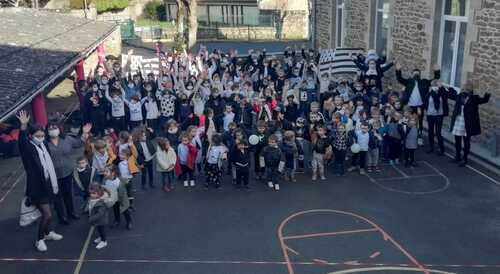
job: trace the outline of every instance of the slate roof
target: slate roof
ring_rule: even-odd
[[[49,82],[50,78],[67,66],[83,58],[111,33],[118,27],[114,23],[98,22],[63,14],[40,10],[16,8],[1,8],[0,13],[0,121],[4,120],[14,111],[29,101],[30,97],[41,91],[39,89]]]

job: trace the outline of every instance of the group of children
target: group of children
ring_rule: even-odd
[[[415,152],[419,145],[419,116],[413,108],[403,105],[398,92],[383,92],[380,79],[391,64],[386,64],[383,57],[353,57],[360,67],[366,66],[366,73],[361,73],[353,79],[342,78],[318,71],[319,54],[313,50],[297,51],[287,47],[282,58],[267,56],[265,51],[249,51],[248,57],[239,57],[237,50],[225,54],[217,50],[210,53],[203,45],[198,54],[178,53],[160,53],[161,75],[148,74],[144,79],[140,70],[133,76],[129,64],[99,65],[94,75],[90,75],[87,81],[77,84],[85,121],[93,123],[93,138],[88,139],[84,157],[79,158],[74,178],[88,202],[85,209],[90,214],[90,221],[98,231],[97,248],[106,247],[107,208],[112,208],[116,225],[120,225],[120,216],[124,215],[127,228],[131,228],[131,213],[134,209],[134,178],[140,173],[143,189],[156,187],[154,168],[158,172],[163,191],[170,192],[176,187],[176,177],[186,189],[193,187],[204,178],[204,189],[212,187],[220,189],[227,173],[236,188],[248,190],[252,167],[256,179],[275,191],[279,191],[282,181],[297,182],[296,173],[311,172],[312,181],[326,180],[328,166],[338,177],[356,169],[361,174],[381,171],[380,161],[397,164],[403,159],[405,167],[416,166]]]

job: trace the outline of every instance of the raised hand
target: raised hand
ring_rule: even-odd
[[[402,68],[401,64],[397,62],[396,62],[395,66],[396,70],[401,70]]]
[[[82,127],[82,132],[85,134],[91,133],[90,132],[92,128],[92,124],[88,123],[86,124]]]
[[[21,110],[16,116],[22,125],[26,125],[28,124],[30,120],[30,115],[26,112],[27,111]]]

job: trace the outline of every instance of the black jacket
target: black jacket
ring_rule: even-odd
[[[449,87],[448,92],[448,98],[455,101],[455,106],[452,114],[450,127],[450,131],[452,131],[457,117],[460,114],[462,106],[463,106],[465,126],[467,136],[473,136],[481,134],[480,118],[479,113],[479,105],[484,104],[488,102],[490,98],[490,94],[486,93],[482,98],[481,96],[472,94],[467,96],[465,92],[458,93],[455,89]]]
[[[135,144],[134,144],[137,149],[138,155],[137,162],[139,165],[143,165],[145,162],[145,157],[143,148],[140,143],[141,142],[135,142]],[[156,153],[156,148],[152,141],[151,140],[147,140],[146,143],[146,145],[149,151],[152,156]]]
[[[449,113],[448,97],[446,89],[444,87],[440,87],[442,88],[439,88],[436,94],[434,95],[433,99],[435,102],[438,98],[443,109],[443,117],[447,117]],[[423,100],[425,110],[427,110],[429,105],[429,99],[432,95],[433,96],[431,91],[429,91],[425,98]]]
[[[26,174],[26,196],[30,198],[33,202],[46,201],[54,196],[51,181],[45,180],[45,177],[42,165],[39,158],[38,153],[34,145],[30,141],[28,135],[27,130],[21,130],[19,137],[19,149]],[[47,150],[49,150],[47,144],[46,146]]]
[[[396,78],[401,84],[405,86],[405,90],[404,90],[402,98],[402,102],[404,105],[408,104],[411,94],[416,84],[418,84],[418,88],[423,101],[429,91],[431,81],[436,79],[440,79],[441,74],[439,70],[434,71],[434,79],[418,79],[418,80],[411,78],[403,78],[401,70],[396,70]]]

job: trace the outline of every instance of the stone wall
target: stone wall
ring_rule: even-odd
[[[329,48],[333,42],[331,35],[331,25],[333,20],[332,11],[332,7],[334,0],[313,0],[316,1],[315,13],[313,17],[315,24],[315,43],[318,48]]]
[[[303,10],[301,11],[287,11],[287,14],[284,20],[283,27],[283,39],[309,39],[309,18],[308,12]]]
[[[218,28],[198,28],[198,39],[203,40],[225,39],[232,40],[241,40],[245,41],[252,40],[268,40],[276,38],[276,28],[272,27],[220,27]]]
[[[430,70],[431,66],[430,53],[431,49],[433,20],[433,1],[425,0],[415,0],[411,1],[405,0],[395,0],[391,8],[394,20],[394,24],[392,32],[392,54],[393,58],[398,60],[405,70],[412,70],[417,67],[425,73]]]
[[[345,5],[344,12],[345,16],[344,25],[345,30],[344,33],[344,46],[347,47],[363,48],[366,49],[369,43],[368,39],[369,23],[369,0],[358,0],[354,1],[345,1]]]
[[[473,70],[468,76],[474,83],[476,92],[481,95],[485,92],[490,92],[492,96],[489,103],[480,108],[482,120],[481,121],[484,134],[479,137],[478,141],[489,143],[494,137],[497,138],[500,134],[500,36],[500,0],[483,0],[481,8],[475,11],[473,17],[473,21],[477,33],[477,37],[471,37],[470,54],[474,59],[473,66]],[[500,150],[500,145],[496,147]]]

